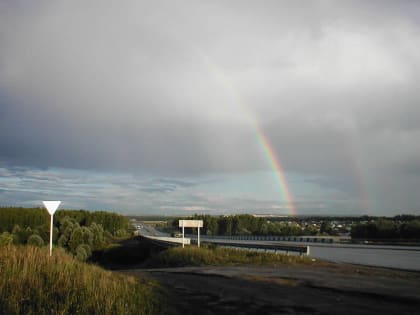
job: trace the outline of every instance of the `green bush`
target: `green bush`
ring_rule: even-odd
[[[120,229],[116,231],[115,234],[116,237],[124,237],[128,236],[128,233],[126,229]]]
[[[92,251],[89,245],[85,244],[80,244],[76,249],[75,255],[77,259],[81,261],[85,261],[92,255]]]
[[[80,261],[86,261],[88,257],[88,254],[86,250],[83,246],[83,243],[76,248],[76,250],[75,257]]]
[[[43,240],[39,235],[35,234],[34,234],[30,236],[29,237],[27,243],[29,245],[36,246],[40,247],[44,245],[44,241]]]
[[[75,254],[76,252],[77,247],[82,244],[92,245],[93,241],[93,234],[88,227],[79,227],[75,229],[74,229],[71,235],[69,243],[69,250]]]
[[[13,243],[13,235],[7,232],[2,232],[4,233],[0,234],[0,246],[4,246],[9,245]]]
[[[103,228],[101,224],[92,223],[89,227],[89,228],[93,235],[92,244],[92,249],[96,250],[101,249],[107,244],[107,239]]]

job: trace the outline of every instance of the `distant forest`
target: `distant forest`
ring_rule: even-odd
[[[204,220],[203,235],[220,235],[224,236],[247,235],[268,235],[289,236],[312,235],[337,235],[349,233],[353,239],[393,239],[420,240],[420,216],[408,215],[399,215],[392,217],[374,217],[370,216],[350,217],[327,217],[323,216],[313,217],[259,217],[244,214],[246,215],[209,216],[211,215],[196,215],[189,217],[189,219]],[[178,228],[178,218],[172,221],[172,228]],[[194,232],[191,228],[186,232]]]
[[[373,239],[371,240],[380,239],[407,239],[414,240],[412,239],[420,240],[420,217],[415,218],[414,216],[403,216],[406,218],[402,220],[401,216],[397,216],[401,218],[391,220],[382,218],[378,220],[355,224],[352,227],[351,231],[351,235],[353,239]]]
[[[303,235],[335,235],[339,232],[333,229],[330,222],[325,222],[318,226],[311,224],[297,221],[296,218],[276,218],[258,217],[247,214],[240,215],[228,215],[222,216],[198,215],[194,215],[189,219],[203,220],[203,235],[225,235],[229,236],[242,235],[276,235],[285,236],[292,235],[296,236]],[[178,219],[173,221],[172,226],[178,228]]]
[[[127,236],[129,225],[128,219],[124,216],[119,214],[103,211],[91,212],[84,210],[59,210],[54,215],[53,241],[55,245],[65,248],[81,260],[85,260],[91,256],[93,251],[98,250],[106,246],[113,237]],[[16,244],[26,244],[40,246],[49,243],[50,220],[50,216],[46,210],[42,208],[32,208],[0,207],[0,245],[11,243]]]

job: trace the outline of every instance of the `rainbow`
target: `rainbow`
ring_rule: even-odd
[[[212,75],[230,94],[236,101],[249,121],[251,125],[256,132],[258,142],[263,152],[273,171],[276,181],[277,181],[280,194],[288,209],[290,215],[296,215],[297,211],[289,187],[285,174],[279,159],[268,138],[256,119],[255,114],[251,113],[249,107],[242,100],[239,94],[230,82],[226,78],[222,70],[213,63],[208,56],[204,54],[201,50],[195,47],[195,50],[208,69],[209,69]]]
[[[271,166],[274,171],[275,177],[279,185],[280,191],[286,203],[288,208],[291,215],[296,215],[297,211],[293,201],[293,198],[291,193],[289,187],[284,171],[281,165],[280,160],[277,156],[272,146],[267,137],[259,125],[255,122],[254,127],[257,132],[259,143],[265,155]]]
[[[373,215],[373,211],[372,200],[368,197],[370,196],[367,178],[365,177],[366,172],[363,167],[363,164],[361,160],[361,153],[362,151],[358,144],[359,137],[351,136],[348,141],[349,145],[349,156],[354,157],[351,159],[349,159],[349,164],[352,168],[352,173],[354,176],[354,180],[357,184],[360,201],[360,209],[363,214],[369,215]]]

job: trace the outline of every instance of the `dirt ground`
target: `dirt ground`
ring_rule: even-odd
[[[329,266],[269,267],[249,266],[217,267],[194,267],[139,270],[127,270],[123,272],[138,276],[153,278],[160,282],[169,292],[168,303],[168,314],[315,314],[420,314],[420,273],[389,270],[336,264]]]

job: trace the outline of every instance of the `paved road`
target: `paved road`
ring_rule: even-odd
[[[142,223],[144,222],[138,221],[134,221],[136,222],[132,222],[133,226],[136,228],[138,233],[145,236],[160,236],[164,237],[171,236],[167,233],[164,233],[160,231],[149,225]]]

